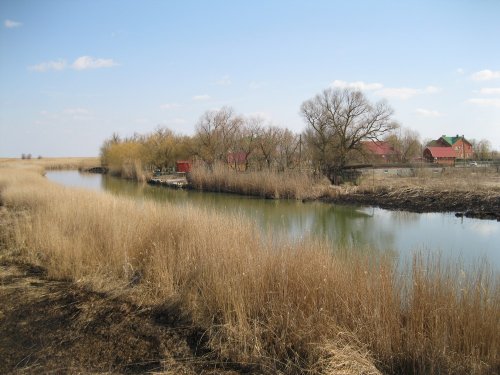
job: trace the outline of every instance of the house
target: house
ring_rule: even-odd
[[[453,166],[457,157],[455,151],[450,147],[444,146],[446,147],[440,146],[427,146],[424,150],[423,155],[424,159],[429,162],[438,164],[442,165],[446,165]]]
[[[438,139],[429,143],[427,146],[432,147],[446,147],[451,148],[454,152],[457,159],[469,159],[473,157],[473,148],[471,143],[465,139],[463,135],[461,136],[457,135],[453,137],[444,135]]]
[[[229,166],[235,170],[239,171],[243,171],[246,170],[247,162],[247,154],[243,152],[229,152],[227,155],[227,162]]]
[[[375,162],[384,163],[395,162],[400,160],[400,154],[389,142],[383,141],[364,141],[361,142],[363,150],[367,155],[370,158]]]

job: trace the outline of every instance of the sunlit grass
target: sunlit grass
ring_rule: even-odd
[[[294,243],[264,238],[252,223],[234,215],[222,215],[187,206],[180,207],[163,202],[139,201],[100,193],[62,187],[48,181],[35,170],[0,167],[0,201],[7,209],[12,223],[9,247],[19,249],[26,258],[47,268],[50,278],[71,280],[112,294],[120,293],[144,304],[176,303],[191,321],[206,332],[211,347],[223,358],[244,362],[260,363],[272,373],[278,370],[288,373],[352,374],[385,372],[403,374],[490,374],[499,370],[500,322],[500,287],[498,274],[483,263],[473,270],[464,271],[460,264],[441,264],[439,258],[416,257],[405,273],[390,260],[328,247],[325,243],[310,240]]]

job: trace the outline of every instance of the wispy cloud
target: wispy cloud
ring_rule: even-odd
[[[380,83],[366,83],[362,81],[348,82],[340,80],[334,80],[331,85],[332,87],[337,88],[349,88],[357,90],[365,91],[378,90],[383,88],[383,85]]]
[[[191,98],[195,101],[205,101],[210,99],[211,97],[209,95],[205,94],[201,95],[196,95]]]
[[[22,26],[22,23],[20,22],[15,21],[7,19],[7,20],[4,21],[4,27],[7,28],[16,28]]]
[[[454,71],[459,75],[463,75],[465,74],[465,70],[462,68],[458,68]]]
[[[480,94],[487,95],[500,95],[500,88],[482,88],[479,92]]]
[[[333,88],[346,88],[364,91],[373,91],[377,95],[383,97],[400,99],[405,100],[417,95],[426,94],[431,94],[439,92],[441,89],[434,86],[428,86],[424,89],[403,87],[397,88],[386,87],[381,83],[369,83],[362,81],[349,82],[341,80],[334,80],[331,85]]]
[[[419,108],[415,110],[417,114],[423,117],[428,117],[432,118],[441,117],[442,115],[443,114],[436,110],[422,109],[424,108]]]
[[[40,116],[41,114],[43,120],[36,122],[39,124],[43,124],[48,121],[55,122],[66,122],[70,120],[79,121],[86,121],[91,120],[94,118],[90,110],[83,108],[78,107],[74,108],[68,108],[58,111],[53,112],[45,110],[40,111]]]
[[[472,104],[478,105],[484,107],[493,107],[500,108],[500,98],[470,98],[472,99],[468,99],[468,102]]]
[[[107,68],[112,67],[118,65],[113,59],[94,58],[90,56],[82,56],[73,61],[72,68],[76,70],[94,69],[103,68]]]
[[[44,72],[52,70],[58,71],[63,70],[65,69],[67,65],[65,60],[60,59],[60,60],[44,62],[28,67],[29,70],[39,72]]]
[[[219,80],[215,82],[216,85],[223,86],[227,86],[231,85],[232,82],[229,76],[227,75],[225,75]]]
[[[470,78],[476,81],[485,81],[489,80],[498,79],[500,78],[500,71],[491,71],[493,70],[485,69],[487,70],[483,70],[473,73]]]
[[[160,109],[166,110],[170,110],[175,109],[181,107],[181,105],[177,103],[166,103],[161,105],[160,104]]]
[[[427,94],[433,94],[438,92],[442,89],[434,86],[429,86],[423,89],[411,88],[404,87],[400,88],[384,88],[375,92],[375,94],[382,97],[399,99],[406,100],[418,95]]]
[[[69,68],[79,71],[89,69],[107,68],[119,65],[113,59],[109,59],[95,58],[88,56],[81,56],[76,59],[69,67],[65,59],[61,59],[54,61],[43,62],[29,67],[27,69],[38,72],[44,72],[53,70],[56,71],[60,71]]]
[[[174,118],[169,121],[171,124],[175,124],[178,125],[185,124],[187,121],[183,118]]]
[[[265,86],[266,84],[265,82],[253,81],[249,83],[249,88],[253,90],[256,90],[261,88]]]

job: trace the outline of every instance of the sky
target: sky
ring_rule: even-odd
[[[22,153],[45,156],[97,156],[102,142],[114,133],[124,136],[150,132],[159,126],[167,127],[179,134],[193,135],[198,120],[205,111],[230,106],[239,114],[261,116],[267,123],[301,132],[306,128],[300,113],[300,105],[325,89],[350,87],[362,90],[372,103],[385,99],[394,110],[394,119],[403,126],[418,131],[423,139],[436,139],[443,135],[463,135],[468,139],[488,139],[496,150],[500,150],[500,0],[347,1],[291,0],[218,1],[43,0],[0,0],[0,157],[20,157]]]

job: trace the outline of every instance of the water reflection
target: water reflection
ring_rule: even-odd
[[[295,201],[285,201],[267,200],[226,194],[202,193],[193,191],[175,190],[132,182],[101,175],[84,175],[73,171],[67,172],[48,172],[47,177],[54,181],[67,185],[98,189],[139,199],[152,199],[160,202],[167,201],[177,205],[191,205],[206,209],[243,215],[256,223],[266,233],[279,233],[294,241],[309,237],[328,241],[337,246],[347,247],[355,251],[366,248],[405,259],[416,250],[439,252],[446,258],[453,259],[461,258],[468,263],[473,263],[481,257],[487,258],[496,269],[500,268],[500,253],[497,248],[500,241],[500,222],[484,220],[457,218],[451,213],[436,213],[420,214],[401,211],[389,211],[376,208],[334,205],[315,202],[304,203]]]

